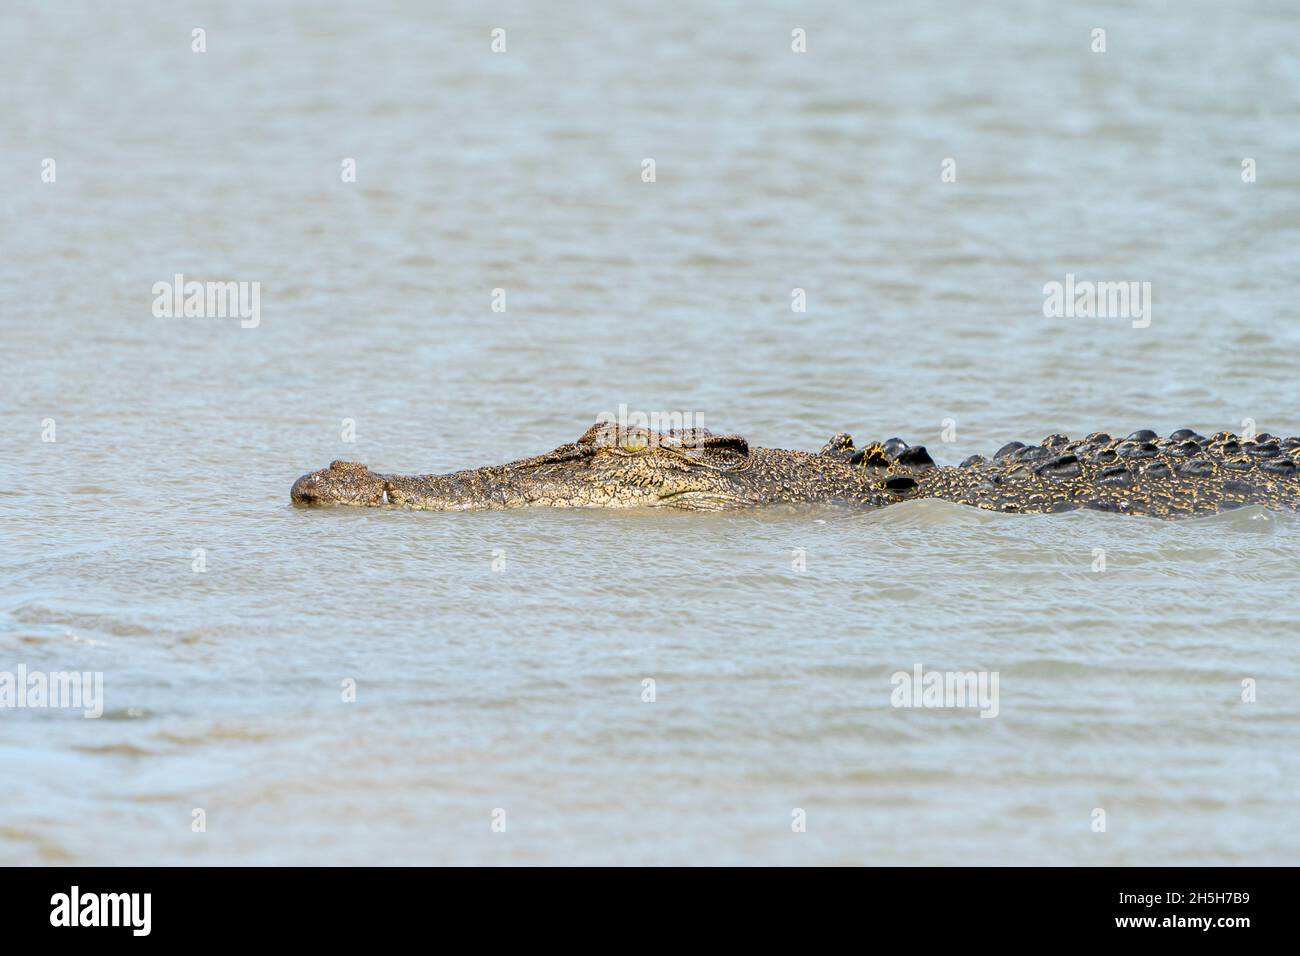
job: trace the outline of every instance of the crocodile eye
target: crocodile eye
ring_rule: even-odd
[[[645,450],[647,446],[647,441],[645,435],[635,434],[631,434],[624,438],[622,444],[622,449],[627,452],[632,453],[638,453]]]

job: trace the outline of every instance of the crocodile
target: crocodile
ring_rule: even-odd
[[[924,447],[895,438],[857,446],[850,435],[839,432],[817,453],[751,446],[744,437],[698,429],[660,431],[599,421],[578,439],[537,457],[441,475],[380,474],[357,462],[335,461],[328,468],[301,476],[289,493],[294,505],[344,505],[442,511],[497,510],[528,506],[573,507],[663,507],[719,511],[777,503],[838,502],[871,509],[915,499],[941,499],[992,511],[1041,514],[1084,509],[1166,518],[1206,515],[1252,504],[1275,510],[1300,510],[1300,438],[1240,437],[1225,431],[1207,437],[1187,428],[1163,437],[1144,429],[1119,439],[1100,432],[1075,441],[1056,433],[1035,444],[1010,441],[990,457],[974,455],[954,467],[936,464]]]

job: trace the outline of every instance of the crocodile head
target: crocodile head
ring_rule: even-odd
[[[424,510],[452,511],[501,509],[532,505],[560,507],[612,507],[665,506],[712,511],[756,502],[756,492],[747,478],[751,453],[745,439],[735,435],[715,435],[703,429],[657,432],[600,421],[576,441],[534,458],[443,475],[407,476],[377,474],[361,464],[336,461],[327,469],[305,475],[292,485],[291,500],[300,505],[396,506]]]

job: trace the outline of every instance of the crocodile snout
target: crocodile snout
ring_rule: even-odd
[[[378,506],[388,503],[385,480],[372,472],[363,464],[350,462],[335,461],[327,469],[303,475],[291,487],[290,497],[293,504],[306,506],[343,504],[365,506]]]
[[[309,505],[323,503],[319,488],[320,482],[316,473],[304,475],[295,481],[291,488],[290,496],[293,503],[299,505]]]

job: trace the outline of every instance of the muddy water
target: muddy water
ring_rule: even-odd
[[[287,504],[292,479],[339,457],[391,471],[449,470],[541,452],[576,437],[605,409],[676,410],[765,445],[817,449],[833,431],[923,443],[945,463],[1056,431],[1300,429],[1295,372],[1300,63],[1288,4],[1046,10],[1031,4],[926,6],[723,4],[668,17],[651,5],[519,4],[17,4],[0,28],[7,77],[0,136],[0,670],[101,672],[104,711],[0,708],[0,863],[184,863],[1203,863],[1291,862],[1300,850],[1297,519],[1250,511],[1176,524],[1087,513],[1015,518],[922,501],[871,514],[805,508],[738,515],[554,512],[458,515],[300,511]],[[1119,317],[1045,317],[1043,285],[1066,279],[1151,282],[1150,326]],[[998,711],[891,706],[894,673],[924,670],[998,673]],[[260,283],[259,321],[155,315],[153,285],[187,279]],[[790,51],[792,29],[807,31],[807,53]]]

